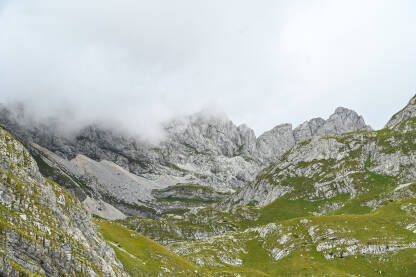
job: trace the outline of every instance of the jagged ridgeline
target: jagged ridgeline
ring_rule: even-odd
[[[343,108],[338,108],[328,120],[317,118],[306,122],[294,129],[290,124],[279,125],[256,138],[253,131],[245,125],[237,126],[225,117],[201,113],[173,120],[164,124],[165,138],[159,143],[150,143],[107,126],[92,125],[75,132],[68,133],[57,121],[39,122],[34,120],[21,109],[18,111],[4,108],[0,112],[0,124],[23,142],[37,161],[42,174],[62,185],[88,206],[91,212],[101,217],[109,219],[121,219],[126,216],[139,216],[156,218],[166,213],[175,213],[188,211],[203,206],[215,206],[252,181],[260,170],[276,160],[298,143],[318,136],[371,129],[356,112]]]
[[[105,127],[91,126],[69,136],[52,123],[39,124],[6,108],[0,111],[0,124],[21,141],[29,151],[4,130],[0,129],[1,171],[2,271],[7,277],[21,273],[51,276],[202,276],[416,276],[416,95],[404,109],[395,114],[382,130],[374,131],[353,111],[339,107],[329,119],[312,119],[294,129],[288,124],[280,125],[256,138],[253,131],[245,126],[236,126],[228,119],[201,114],[175,120],[165,125],[166,138],[157,144],[152,144]],[[98,216],[91,222],[90,211]]]

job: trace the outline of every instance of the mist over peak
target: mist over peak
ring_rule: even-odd
[[[49,0],[31,1],[27,0],[15,1],[5,0],[0,7],[0,103],[23,102],[29,111],[40,119],[51,117],[70,119],[65,125],[78,127],[94,121],[113,122],[133,132],[159,138],[162,123],[179,116],[198,112],[208,105],[225,112],[237,125],[244,123],[253,128],[258,135],[272,128],[279,122],[290,122],[297,125],[313,117],[327,118],[333,111],[333,107],[343,105],[360,112],[376,128],[382,127],[389,115],[398,110],[414,91],[416,84],[407,72],[416,71],[416,62],[413,54],[416,44],[413,13],[416,4],[412,1],[401,1],[399,5],[388,1],[347,1],[335,4],[330,1],[312,1],[305,4],[283,1],[199,1],[181,0],[174,3],[158,0],[149,3],[141,1],[114,1],[80,0],[55,2]]]

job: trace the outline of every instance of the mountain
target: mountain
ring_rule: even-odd
[[[416,98],[412,98],[408,105],[391,119],[384,129],[377,131],[364,131],[316,137],[298,144],[257,175],[255,180],[230,197],[229,208],[221,210],[229,216],[221,216],[227,222],[228,230],[221,232],[205,227],[211,234],[208,238],[200,239],[171,237],[172,241],[166,244],[175,252],[211,270],[232,271],[239,269],[259,270],[253,276],[412,276],[416,274],[413,258],[416,253],[416,219],[415,215],[416,199],[416,135],[413,123],[415,119],[414,108]],[[158,239],[156,233],[164,235],[164,241],[171,235],[161,226],[152,230],[142,226],[151,225],[156,226],[152,221],[129,218],[124,224],[132,228],[141,230]],[[197,229],[188,223],[212,216],[211,222],[218,220],[214,212],[197,211],[192,220],[190,213],[182,216],[188,224],[184,230]],[[235,215],[238,206],[248,215],[242,219]],[[163,219],[181,230],[180,221]]]
[[[75,276],[127,276],[120,262],[116,260],[114,252],[97,233],[90,220],[90,215],[76,198],[57,184],[43,177],[40,173],[35,161],[23,146],[4,130],[0,128],[0,222],[1,226],[0,265],[1,276],[56,276],[64,274]]]
[[[6,276],[298,276],[416,276],[416,163],[415,96],[407,106],[394,116],[382,130],[374,131],[354,112],[339,107],[328,120],[312,119],[294,129],[288,124],[279,125],[258,137],[246,126],[236,126],[226,118],[201,114],[173,120],[165,125],[166,138],[155,145],[121,133],[117,129],[89,126],[72,135],[64,135],[55,123],[27,124],[27,120],[7,109],[1,109],[1,124],[13,133],[16,139],[4,129],[0,129],[0,198],[1,244],[0,274]],[[237,171],[253,169],[251,175],[237,177]],[[91,217],[90,210],[107,218]],[[166,184],[174,178],[183,182]],[[44,177],[53,177],[56,182]]]
[[[244,125],[237,126],[224,116],[212,115],[203,112],[184,117],[174,119],[164,124],[165,138],[157,143],[151,143],[115,129],[96,124],[68,134],[56,120],[40,123],[32,120],[23,110],[13,110],[2,107],[0,111],[0,124],[15,136],[21,139],[36,159],[44,175],[61,184],[89,207],[94,214],[110,219],[121,219],[128,215],[156,217],[168,211],[178,210],[188,210],[195,207],[212,205],[225,199],[233,192],[242,188],[246,183],[251,182],[258,172],[298,143],[315,136],[371,129],[356,112],[343,108],[337,108],[334,114],[327,120],[318,118],[304,123],[293,130],[290,124],[279,125],[256,138],[253,130]]]
[[[224,206],[204,208],[179,215],[166,215],[157,220],[130,217],[122,221],[123,225],[148,236],[165,245],[180,255],[217,275],[246,276],[412,276],[416,274],[413,258],[416,253],[416,219],[415,214],[416,200],[416,133],[412,126],[415,116],[408,112],[414,105],[414,97],[402,111],[407,116],[393,116],[394,126],[377,131],[366,130],[311,138],[297,144],[256,176],[255,180],[228,198]]]

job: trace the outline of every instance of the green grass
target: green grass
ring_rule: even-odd
[[[396,201],[367,214],[357,215],[351,214],[345,215],[311,216],[278,221],[278,229],[270,231],[263,237],[258,235],[256,229],[250,229],[245,232],[233,232],[223,236],[215,238],[212,242],[202,241],[189,245],[190,252],[183,257],[193,260],[196,256],[204,258],[222,254],[236,255],[243,260],[243,266],[232,266],[225,264],[216,267],[215,263],[207,266],[210,271],[215,272],[220,268],[229,272],[241,271],[247,273],[249,269],[265,276],[360,276],[415,276],[416,266],[414,262],[416,255],[416,249],[409,249],[390,251],[383,254],[371,254],[363,255],[357,250],[356,254],[348,255],[347,244],[340,244],[319,252],[316,247],[320,242],[330,243],[354,239],[359,247],[366,247],[370,245],[383,245],[408,244],[416,241],[416,234],[404,227],[411,223],[416,223],[416,199],[411,198],[406,200]],[[270,254],[271,249],[276,247],[283,248],[279,242],[283,234],[289,234],[291,240],[283,247],[292,247],[292,252],[287,256],[277,261],[273,260]],[[332,259],[325,259],[324,254],[333,252],[336,257]],[[309,231],[313,225],[315,230],[312,238]],[[227,249],[236,249],[231,252]],[[334,230],[331,234],[327,232]]]
[[[301,199],[291,200],[286,196],[279,198],[270,204],[261,208],[259,211],[260,215],[258,219],[254,221],[249,223],[252,226],[264,225],[271,222],[275,222],[301,217],[310,216],[314,212],[320,212],[319,207],[326,204],[337,202],[346,202],[349,198],[349,194],[343,194],[335,197],[331,199],[320,200],[316,201],[312,201]]]
[[[267,270],[274,276],[297,276],[295,277],[302,276],[308,277],[311,276],[324,276],[332,277],[352,276],[346,272],[349,271],[344,271],[337,266],[333,265],[323,258],[321,254],[314,250],[310,251],[304,251],[300,250],[295,252],[284,258],[277,263],[271,264]]]
[[[147,238],[116,223],[102,220],[94,220],[94,223],[100,227],[99,230],[102,234],[104,238],[114,249],[118,259],[121,261],[127,272],[133,276],[161,276],[186,276],[200,276],[197,272],[197,267],[188,261],[175,254],[165,247]],[[163,270],[163,268],[169,269],[170,273]]]

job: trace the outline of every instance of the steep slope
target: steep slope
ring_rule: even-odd
[[[367,131],[317,138],[306,141],[294,147],[275,163],[260,173],[254,181],[240,191],[233,199],[234,203],[247,204],[252,203],[265,206],[282,197],[289,200],[306,200],[310,202],[329,200],[342,195],[348,195],[347,199],[364,199],[368,193],[383,192],[383,186],[395,186],[416,180],[416,135],[415,131],[402,132],[394,130],[385,129],[380,131]],[[339,208],[344,204],[333,202],[333,208]]]
[[[416,125],[415,121],[416,115],[416,94],[403,109],[394,115],[392,117],[386,125],[385,127],[391,129],[396,129],[398,128],[405,131],[406,130],[416,130]]]
[[[196,207],[214,205],[226,197],[228,193],[238,190],[248,182],[264,167],[303,140],[324,133],[364,130],[370,129],[355,112],[340,107],[328,120],[319,119],[308,122],[293,131],[291,124],[280,125],[256,138],[253,131],[245,125],[236,126],[229,120],[223,117],[201,113],[173,120],[165,124],[166,138],[159,143],[151,144],[138,138],[127,135],[119,130],[93,126],[87,127],[74,134],[67,134],[57,122],[37,123],[21,112],[17,114],[12,110],[4,108],[0,110],[0,124],[15,135],[23,140],[41,167],[42,173],[54,180],[58,181],[82,201],[91,201],[91,211],[97,215],[112,219],[125,217],[119,212],[129,215],[156,217],[167,211],[182,210],[189,210]]]
[[[207,276],[207,272],[200,272],[197,266],[175,254],[168,249],[158,244],[143,236],[115,223],[110,222],[100,219],[94,221],[99,227],[104,237],[114,249],[118,258],[122,262],[130,276],[134,277],[139,276],[147,277],[152,276],[182,276],[186,277],[197,276]]]
[[[36,163],[23,146],[5,131],[0,128],[0,230],[0,256],[0,275],[5,276],[101,276],[126,276],[122,266],[115,258],[113,250],[98,236],[92,223],[88,212],[82,208],[81,203],[72,195],[55,183],[46,179],[40,174]]]

